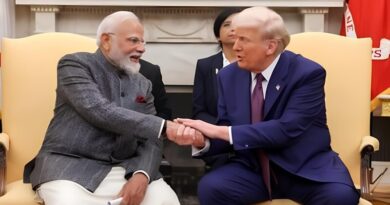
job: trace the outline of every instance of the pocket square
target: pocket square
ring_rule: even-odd
[[[143,96],[137,96],[135,100],[137,103],[146,103],[145,97]]]

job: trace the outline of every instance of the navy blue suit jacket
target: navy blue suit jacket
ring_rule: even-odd
[[[218,98],[217,77],[216,70],[220,70],[223,66],[223,60],[222,51],[216,54],[209,57],[198,60],[196,67],[194,82],[193,93],[193,119],[198,119],[214,124],[217,122],[217,104]]]
[[[264,108],[264,121],[251,125],[251,95],[250,91],[251,81],[251,73],[239,67],[237,63],[231,64],[219,72],[218,77],[219,84],[218,123],[232,126],[233,145],[219,140],[211,140],[211,146],[208,154],[212,155],[223,152],[227,152],[233,149],[236,155],[235,159],[240,161],[255,169],[259,169],[256,157],[255,150],[262,149],[266,151],[271,161],[292,174],[316,181],[325,182],[339,182],[353,186],[352,180],[347,169],[337,154],[330,147],[330,135],[326,121],[325,97],[324,88],[326,72],[319,64],[286,50],[281,56],[268,83]]]

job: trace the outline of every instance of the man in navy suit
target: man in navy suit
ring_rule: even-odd
[[[280,198],[288,198],[303,204],[356,205],[359,200],[359,195],[354,186],[348,170],[330,145],[330,135],[326,122],[325,96],[324,89],[326,72],[320,65],[300,55],[284,50],[290,39],[282,19],[276,12],[264,7],[247,8],[237,15],[232,22],[235,27],[236,40],[234,48],[238,60],[218,73],[219,100],[218,105],[218,126],[198,120],[182,119],[176,120],[200,131],[203,135],[198,134],[191,139],[180,137],[173,139],[179,144],[192,144],[194,148],[194,155],[208,156],[233,151],[234,155],[225,165],[205,175],[199,183],[198,194],[201,204],[213,205],[218,204],[248,204]],[[252,96],[257,85],[261,94],[262,109],[255,115]],[[259,160],[260,156],[269,160],[265,163]],[[257,117],[261,121],[253,121]]]

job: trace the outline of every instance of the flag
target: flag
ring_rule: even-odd
[[[350,0],[346,2],[346,7],[342,24],[340,34],[350,37],[361,38],[370,37],[373,43],[372,48],[372,70],[371,93],[371,109],[374,110],[379,103],[377,97],[381,94],[390,94],[390,60],[389,56],[390,48],[390,0]]]

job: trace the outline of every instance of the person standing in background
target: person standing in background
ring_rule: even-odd
[[[224,10],[216,17],[213,28],[214,34],[218,41],[221,51],[213,55],[206,58],[200,59],[197,61],[193,91],[193,107],[192,112],[193,114],[192,119],[199,119],[209,123],[215,124],[217,121],[217,103],[218,99],[217,78],[218,72],[224,67],[237,60],[236,59],[233,47],[235,40],[233,30],[231,26],[231,22],[233,17],[242,10],[238,8],[229,8]],[[215,156],[202,158],[206,164],[206,170],[208,170],[216,168],[228,160],[228,153]]]

